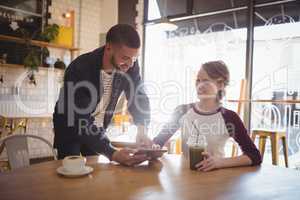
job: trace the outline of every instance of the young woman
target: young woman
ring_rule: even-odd
[[[182,105],[178,106],[175,110],[170,121],[165,125],[157,137],[153,139],[154,144],[158,144],[162,147],[173,134],[181,127],[182,133],[182,144],[183,154],[187,155],[188,150],[187,141],[192,131],[196,131],[197,133],[205,136],[207,145],[207,152],[204,153],[206,158],[195,166],[199,171],[209,171],[214,169],[238,166],[259,165],[262,161],[260,153],[250,138],[240,118],[235,112],[222,107],[221,100],[225,93],[225,88],[229,82],[229,72],[227,67],[223,61],[211,61],[203,64],[198,72],[196,82],[196,88],[199,101],[194,103]],[[226,142],[231,136],[239,145],[243,153],[243,154],[239,156],[226,158],[224,154],[224,149]]]

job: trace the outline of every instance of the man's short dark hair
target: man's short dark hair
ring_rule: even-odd
[[[118,24],[109,29],[106,38],[106,43],[110,43],[115,44],[124,45],[131,48],[139,48],[140,46],[140,38],[137,31],[131,26],[127,24]]]

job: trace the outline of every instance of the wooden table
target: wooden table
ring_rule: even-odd
[[[253,199],[257,200],[262,199],[299,199],[300,195],[300,172],[295,170],[276,167],[272,166],[250,167],[236,168],[217,170],[205,173],[190,170],[185,159],[177,155],[166,155],[158,161],[155,161],[147,165],[145,164],[132,168],[121,166],[115,164],[99,163],[98,157],[88,157],[88,164],[94,168],[94,172],[89,176],[78,178],[65,178],[57,175],[55,170],[61,163],[61,161],[54,161],[33,165],[29,168],[21,169],[12,172],[0,174],[0,200],[13,199],[58,199],[69,200],[84,199],[88,200],[97,199],[111,199],[115,200],[138,199],[160,200],[205,199],[228,199],[232,200],[237,199],[242,200]]]

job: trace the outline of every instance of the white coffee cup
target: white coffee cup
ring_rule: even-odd
[[[67,171],[73,173],[75,173],[83,171],[85,169],[86,159],[84,157],[80,156],[68,156],[64,158],[62,162],[63,168]]]

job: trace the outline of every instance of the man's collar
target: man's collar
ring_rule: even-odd
[[[92,53],[95,57],[95,63],[97,67],[98,65],[101,69],[103,65],[103,59],[105,46],[102,46],[102,47],[95,49]]]

